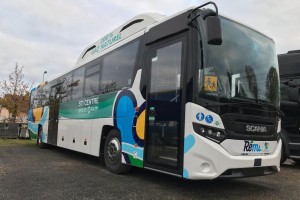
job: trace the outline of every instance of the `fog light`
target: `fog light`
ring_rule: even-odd
[[[217,133],[216,131],[216,137],[220,137],[221,135],[222,134],[218,131]]]
[[[210,128],[208,131],[208,135],[212,135],[213,133],[213,132]]]
[[[211,167],[209,163],[205,162],[201,164],[200,167],[200,171],[204,173],[208,173],[210,171]]]

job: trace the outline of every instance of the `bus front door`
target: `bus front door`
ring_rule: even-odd
[[[60,85],[56,85],[56,86],[51,87],[50,97],[49,114],[49,118],[48,137],[48,143],[50,144],[57,145],[57,140],[59,115],[59,106],[60,100],[59,93]]]
[[[184,66],[183,52],[184,46],[184,37],[152,45],[151,46],[148,51],[148,56],[149,76],[147,96],[146,138],[145,149],[145,167],[171,172],[178,174],[180,174],[180,165],[181,159],[179,151],[180,147],[182,123],[181,119],[182,109],[182,66]]]

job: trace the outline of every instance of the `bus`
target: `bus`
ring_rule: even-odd
[[[281,124],[279,112],[279,81],[278,64],[274,41],[265,35],[227,17],[218,14],[218,8],[215,3],[209,2],[200,6],[186,9],[169,17],[152,13],[141,14],[131,19],[83,50],[75,67],[41,85],[31,92],[31,108],[29,112],[29,130],[32,138],[36,138],[38,146],[42,148],[52,145],[96,156],[103,156],[105,164],[109,171],[118,174],[128,172],[131,167],[139,167],[188,179],[214,179],[218,177],[240,177],[266,175],[278,172],[280,167],[281,148],[282,144],[279,135]]]
[[[290,51],[285,54],[278,55],[278,59],[280,72],[280,84],[281,98],[280,107],[283,113],[282,122],[282,127],[281,136],[283,144],[282,151],[281,163],[284,163],[287,158],[291,159],[297,163],[300,163],[300,100],[300,54],[300,50],[293,50],[295,51]]]

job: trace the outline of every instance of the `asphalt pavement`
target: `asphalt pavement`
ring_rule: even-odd
[[[107,171],[104,164],[95,157],[59,148],[43,149],[39,149],[33,142],[28,144],[0,144],[0,199],[6,200],[23,199],[100,199],[170,199],[277,199],[300,199],[300,166],[293,163],[290,159],[282,167],[279,173],[267,176],[250,178],[228,179],[219,179],[211,181],[190,181],[167,175],[143,169],[134,168],[130,173],[123,175],[119,175],[113,174]]]

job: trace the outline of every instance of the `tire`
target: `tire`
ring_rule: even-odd
[[[37,140],[37,144],[39,148],[44,149],[48,146],[46,144],[42,142],[42,127],[39,127],[38,131]]]
[[[281,157],[280,162],[281,165],[287,160],[288,156],[287,150],[288,146],[287,147],[288,143],[286,133],[286,131],[282,129],[280,133],[280,137],[282,141]]]
[[[122,163],[122,157],[120,132],[114,129],[110,131],[106,139],[104,149],[104,161],[106,166],[109,171],[116,174],[121,174],[126,173],[131,170],[131,166],[127,165]]]

